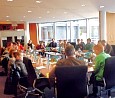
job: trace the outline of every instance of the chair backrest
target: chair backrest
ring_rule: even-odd
[[[30,86],[33,86],[33,83],[36,78],[37,78],[34,67],[33,66],[31,60],[26,57],[23,57],[23,63],[25,64],[28,74],[28,81]]]
[[[113,87],[114,85],[115,87],[115,56],[111,57],[110,57],[106,59],[105,64],[104,73],[104,77],[106,85],[106,89],[109,89]]]
[[[57,98],[84,98],[82,97],[87,96],[87,66],[81,66],[77,65],[79,66],[64,67],[56,67],[55,73],[56,77],[57,95]]]

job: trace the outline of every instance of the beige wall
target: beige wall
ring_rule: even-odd
[[[106,24],[107,28],[107,40],[109,44],[114,45],[115,45],[115,13],[109,13],[105,14],[108,16],[106,16],[107,20],[107,26]]]

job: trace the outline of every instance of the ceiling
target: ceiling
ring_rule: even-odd
[[[115,12],[115,0],[40,0],[41,3],[36,3],[36,0],[14,0],[11,2],[6,1],[8,0],[0,0],[0,21],[4,22],[17,21],[35,22],[41,23],[42,22],[50,22],[59,21],[72,20],[88,18],[94,17],[98,17],[98,14],[99,10],[102,11]],[[100,8],[100,6],[105,6],[102,8]],[[28,12],[28,11],[32,11],[33,12]]]

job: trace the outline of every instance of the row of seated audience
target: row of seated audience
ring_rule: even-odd
[[[31,40],[30,39],[27,45],[29,49],[30,46],[32,50],[33,48],[34,50],[34,48],[38,50],[41,49],[45,49],[47,47],[53,47],[51,48],[62,47],[60,48],[65,49],[66,46],[70,44],[71,43],[66,41],[68,40],[59,40],[59,41],[58,45],[56,41],[55,43],[55,39],[51,39],[53,40],[45,46],[44,42],[43,41],[39,42],[41,43],[36,46],[33,45]],[[81,39],[77,39],[75,44],[74,45],[76,51],[84,51],[84,50],[92,52],[92,49],[95,44],[92,42],[90,38],[88,38],[86,44],[85,43],[84,41],[83,43],[83,39],[79,40]],[[115,55],[111,45],[110,45],[104,40],[99,40],[98,43],[101,43],[104,47],[104,51],[112,56]]]

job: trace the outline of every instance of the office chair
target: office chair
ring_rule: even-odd
[[[105,89],[108,93],[108,98],[112,97],[111,96],[111,90],[114,89],[115,89],[115,56],[111,57],[110,57],[106,59],[105,64],[104,72],[103,77],[104,77]]]
[[[87,85],[87,66],[83,66],[75,65],[77,66],[65,67],[56,67],[55,71],[56,79],[57,96],[57,98],[85,98],[83,97],[87,96],[88,92]]]
[[[28,95],[37,96],[42,96],[42,98],[44,98],[45,97],[44,90],[47,86],[49,89],[50,85],[50,84],[47,78],[43,77],[41,77],[37,78],[37,76],[35,72],[35,69],[33,68],[31,60],[26,57],[25,58],[24,56],[23,61],[26,67],[28,73],[28,77],[22,77],[19,82],[18,86],[21,91],[21,92],[26,93],[25,96],[25,98],[28,98]]]

